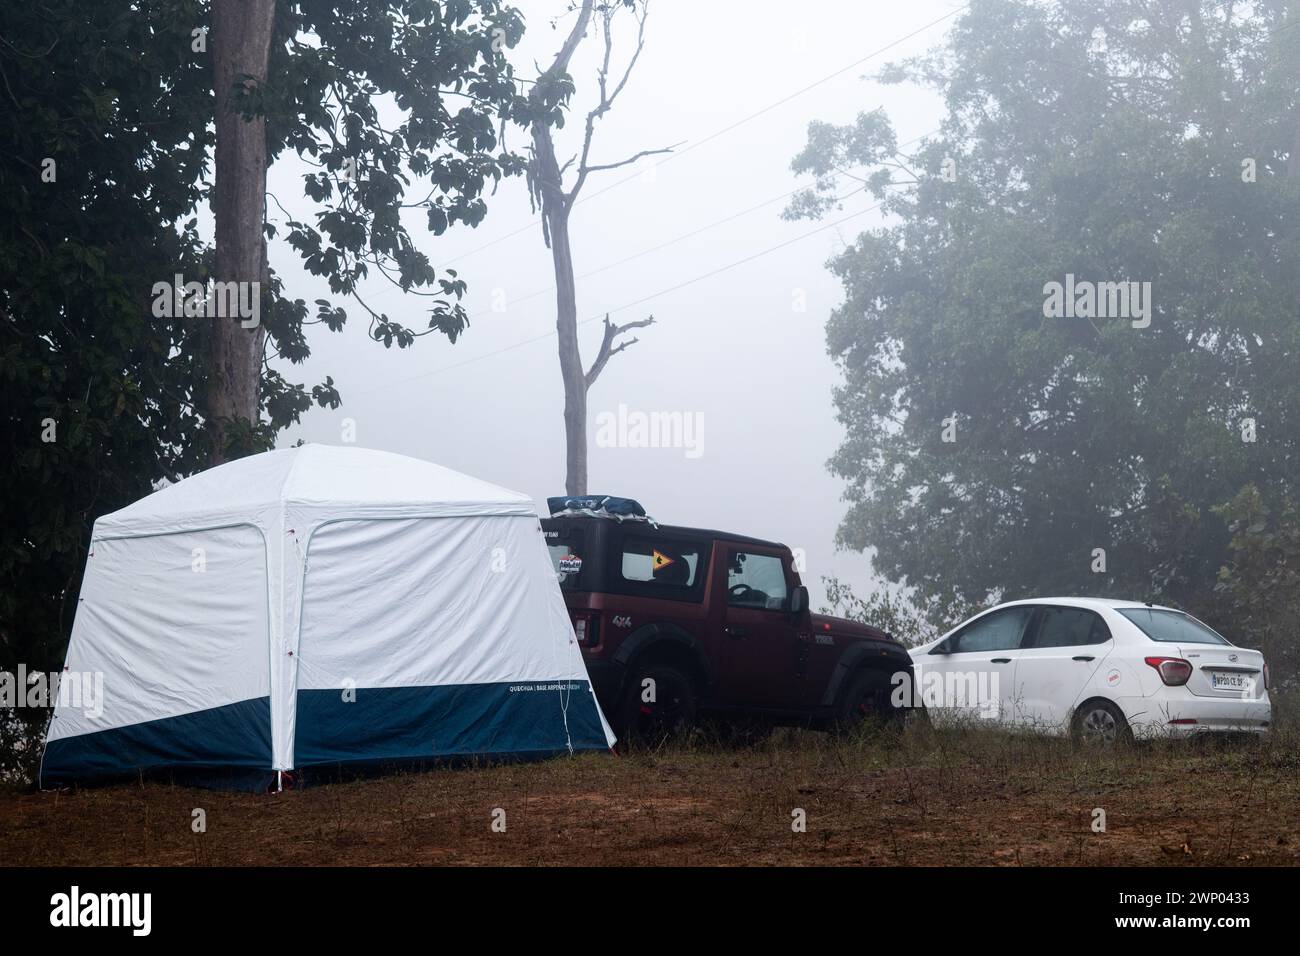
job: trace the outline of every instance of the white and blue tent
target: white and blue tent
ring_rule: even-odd
[[[133,774],[146,770],[190,771],[202,782],[262,788],[302,768],[481,756],[532,757],[610,748],[615,740],[594,697],[532,503],[525,496],[420,460],[378,451],[311,444],[243,458],[190,477],[96,521],[64,672],[103,676],[102,703],[55,708],[40,775],[43,787]]]

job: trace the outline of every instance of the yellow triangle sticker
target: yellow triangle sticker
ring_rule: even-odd
[[[674,559],[670,558],[657,550],[652,551],[653,559],[653,572],[657,572],[669,565],[674,563]]]

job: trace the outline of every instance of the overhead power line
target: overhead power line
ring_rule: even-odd
[[[603,319],[606,315],[626,310],[687,287],[726,272],[881,208],[882,202],[842,217],[819,227],[678,283],[601,312],[576,323],[579,327]],[[462,361],[356,393],[360,397],[415,382],[491,358],[550,338],[557,333],[552,329],[547,332]]]
[[[741,210],[614,261],[575,276],[575,280],[583,280],[698,236],[709,230],[728,223],[785,199],[789,199],[807,187],[800,186]],[[513,305],[555,291],[555,286],[551,285],[510,299]],[[940,131],[936,129],[898,145],[899,151]],[[865,190],[862,186],[836,198],[832,201],[837,203]],[[490,313],[480,311],[469,315],[470,320],[484,317]]]
[[[965,11],[971,4],[965,3],[950,12],[926,24],[819,79],[814,81],[683,148],[670,153],[663,159],[651,165],[648,169],[656,169],[704,145],[741,127],[763,115],[835,79],[903,43]],[[453,264],[458,266],[461,261],[537,226],[541,219],[535,218],[524,225],[499,237],[472,249],[456,258]],[[575,206],[604,194],[644,175],[643,170],[615,181],[596,191],[580,196]]]

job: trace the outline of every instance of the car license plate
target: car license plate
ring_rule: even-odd
[[[1233,673],[1213,672],[1211,675],[1212,689],[1239,690],[1247,688],[1250,684],[1249,675],[1241,673]]]

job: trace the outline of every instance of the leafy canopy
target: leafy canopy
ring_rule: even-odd
[[[1300,435],[1300,179],[1298,168],[1300,28],[1285,2],[1153,4],[1132,0],[980,1],[959,20],[945,49],[888,69],[883,79],[933,85],[947,104],[942,129],[905,154],[887,117],[869,112],[845,127],[815,122],[793,168],[814,178],[786,213],[817,218],[842,205],[843,195],[862,191],[882,202],[890,224],[865,233],[831,263],[846,296],[827,323],[827,344],[844,377],[833,398],[847,435],[830,465],[849,485],[840,543],[874,551],[874,566],[888,579],[909,584],[938,621],[953,608],[1044,593],[1107,594],[1203,605],[1228,554],[1231,535],[1218,507],[1251,483],[1277,497],[1295,496]],[[1154,309],[1148,329],[1120,320],[1045,317],[1045,285],[1075,280],[1151,282]]]
[[[210,432],[198,409],[208,375],[205,318],[154,318],[152,285],[180,273],[189,282],[210,277],[213,255],[198,236],[196,212],[211,188],[214,102],[208,4],[197,0],[44,0],[0,5],[0,449],[0,668],[57,669],[71,624],[92,520],[206,465]],[[356,0],[347,4],[305,0],[279,4],[269,81],[244,88],[241,105],[246,113],[265,112],[272,158],[292,150],[318,165],[302,187],[315,210],[310,223],[292,222],[287,237],[311,273],[326,277],[333,292],[346,297],[372,268],[430,299],[428,328],[413,330],[370,310],[372,337],[402,347],[432,330],[454,338],[465,329],[464,280],[450,270],[436,271],[399,212],[405,206],[423,209],[423,227],[435,233],[481,221],[492,184],[523,169],[502,138],[517,109],[529,116],[504,54],[523,34],[520,14],[499,0]],[[262,303],[270,350],[298,363],[309,355],[305,328],[315,322],[339,329],[348,318],[344,307],[320,299],[313,317],[302,299],[290,297],[295,277],[280,274]],[[267,366],[261,382],[262,420],[237,439],[244,452],[262,448],[314,403],[338,405],[332,379],[308,389]]]

